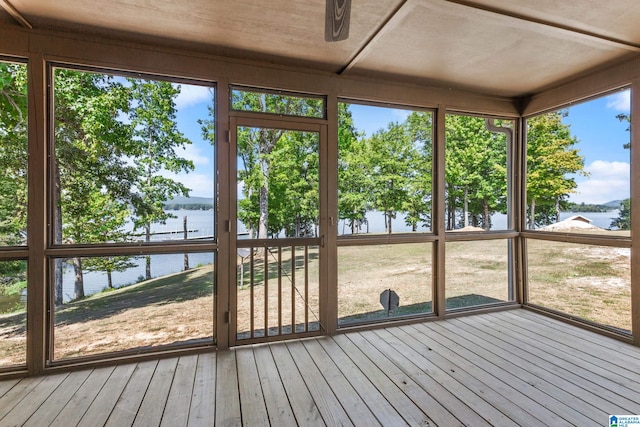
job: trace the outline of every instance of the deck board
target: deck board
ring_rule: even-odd
[[[137,415],[141,409],[141,405],[151,382],[159,362],[156,360],[144,362],[137,365],[118,401],[109,416],[105,425],[107,427],[118,427],[124,425],[132,425]]]
[[[216,397],[216,389],[217,379],[216,370],[217,358],[215,353],[203,354],[198,356],[195,378],[193,386],[193,392],[189,411],[188,426],[203,426],[210,425],[211,421],[215,419],[215,411],[217,406]],[[186,407],[181,409],[186,412]]]
[[[10,411],[7,414],[0,422],[1,425],[17,425],[15,426],[23,425],[33,414],[32,407],[40,407],[54,391],[64,380],[69,374],[59,374],[46,377],[30,392],[24,397],[29,400],[29,405],[18,404]]]
[[[238,384],[240,396],[240,402],[242,402],[242,423],[248,425],[269,425],[269,418],[262,389],[259,378],[256,361],[251,347],[238,349],[236,352],[238,380]]]
[[[570,415],[572,410],[560,402],[555,401],[546,393],[537,386],[539,382],[538,377],[527,370],[521,369],[514,359],[502,357],[485,349],[468,338],[464,332],[459,332],[454,338],[449,338],[449,331],[442,325],[434,323],[427,325],[415,325],[416,330],[434,339],[430,344],[435,348],[438,344],[449,350],[448,357],[462,357],[485,372],[491,377],[501,381],[505,385],[499,385],[500,389],[517,405],[531,414],[531,420],[538,420],[543,425],[565,425],[562,415],[569,411]],[[577,417],[579,413],[572,414]]]
[[[326,424],[331,425],[340,425],[345,426],[353,424],[338,398],[332,391],[323,374],[315,364],[302,343],[298,341],[287,343],[287,346],[307,387],[311,394]]]
[[[322,338],[308,342],[317,346],[321,346],[327,356],[331,359],[331,363],[339,370],[341,374],[348,382],[354,392],[358,394],[362,401],[376,418],[381,425],[386,426],[392,425],[396,426],[404,424],[404,420],[387,399],[371,382],[366,375],[362,373],[358,367],[331,338]],[[310,348],[312,354],[320,351],[319,347]]]
[[[0,381],[0,425],[51,426],[102,425],[127,426],[294,425],[378,425],[445,426],[520,425],[599,426],[607,423],[609,414],[640,414],[640,349],[527,310],[513,310],[346,334],[243,347],[216,353],[207,353],[36,377]]]
[[[411,381],[397,378],[404,375],[399,369],[388,360],[384,361],[382,356],[376,359],[377,365],[368,356],[345,335],[335,336],[332,340],[324,340],[322,344],[335,342],[336,346],[349,356],[353,362],[363,374],[374,386],[404,420],[408,425],[433,425],[433,421],[421,410],[419,405],[420,401],[414,390],[420,390],[422,394],[428,396],[419,386]],[[328,347],[332,355],[335,351],[332,347]],[[443,409],[439,414],[444,414],[447,410]]]
[[[556,423],[554,414],[549,414],[545,420],[540,418],[540,407],[530,411],[526,409],[534,407],[534,402],[527,396],[511,384],[523,385],[514,377],[508,378],[501,377],[502,370],[492,371],[490,367],[481,363],[480,358],[466,358],[461,355],[462,349],[454,352],[434,339],[422,334],[416,329],[409,327],[404,327],[399,330],[404,332],[406,337],[414,342],[410,344],[416,351],[428,353],[430,360],[441,366],[451,365],[450,375],[476,392],[483,393],[496,408],[513,420],[516,424],[524,426],[538,426],[542,423],[549,425]]]
[[[216,393],[216,405],[215,422],[217,425],[230,426],[237,426],[242,424],[239,388],[236,357],[237,351],[231,352],[221,352],[217,354]]]
[[[162,413],[162,419],[160,425],[164,427],[183,427],[187,426],[189,415],[189,410],[184,409],[190,407],[194,388],[198,358],[197,354],[178,358],[177,363],[166,404]]]
[[[294,360],[286,346],[282,345],[271,345],[270,347],[277,369],[291,406],[292,411],[299,425],[318,426],[324,425],[322,416],[296,365]]]
[[[105,424],[119,400],[131,377],[138,367],[135,363],[117,366],[98,394],[95,398],[78,424],[79,426],[88,427]],[[138,398],[138,396],[126,396],[132,399]],[[65,421],[63,418],[62,422],[64,426]]]
[[[296,421],[294,414],[271,352],[268,346],[258,346],[253,349],[258,375],[263,393],[265,404],[268,414],[270,424],[275,426],[294,425]]]
[[[146,427],[150,425],[155,426],[160,425],[162,419],[163,411],[158,409],[165,408],[170,389],[176,370],[178,358],[160,360],[158,363],[145,395],[135,417],[134,426]]]
[[[51,427],[63,427],[71,425],[77,425],[115,370],[115,367],[107,367],[93,370],[89,376],[73,395],[66,405],[60,410],[51,423]]]
[[[508,322],[498,319],[488,317],[482,320],[489,327],[503,335],[518,340],[531,348],[535,348],[538,352],[547,354],[547,360],[566,369],[572,369],[577,373],[593,383],[603,385],[617,391],[622,396],[626,396],[636,401],[640,401],[640,392],[638,386],[640,379],[634,380],[634,374],[629,371],[629,376],[624,375],[623,369],[619,369],[614,365],[585,353],[582,353],[554,341],[547,340],[535,335],[513,322]]]
[[[549,396],[546,404],[554,407],[561,418],[573,420],[596,408],[604,411],[608,408],[617,409],[608,402],[599,397],[611,391],[597,384],[587,381],[572,370],[550,363],[545,353],[522,343],[517,343],[506,335],[497,333],[491,334],[487,328],[487,333],[481,338],[477,336],[477,329],[472,325],[466,323],[464,319],[457,319],[450,322],[456,327],[446,324],[441,325],[457,333],[474,344],[479,351],[486,351],[493,354],[498,354],[504,358],[505,367],[511,366],[519,375],[526,376],[529,383]],[[627,399],[618,399],[619,403]],[[621,411],[628,414],[630,411]]]
[[[93,372],[89,370],[71,372],[60,385],[27,420],[24,425],[26,427],[37,427],[45,425],[55,417],[61,410],[67,406],[75,394]]]

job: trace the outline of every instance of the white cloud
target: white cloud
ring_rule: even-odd
[[[181,91],[175,100],[176,107],[179,109],[192,106],[201,102],[207,102],[212,103],[212,88],[210,87],[193,85],[181,84]]]
[[[212,159],[213,153],[211,153],[211,157],[206,157],[208,156],[202,154],[200,148],[193,144],[189,144],[182,149],[182,153],[177,153],[182,157],[193,162],[196,167],[202,165],[209,165]]]
[[[585,171],[589,173],[589,176],[578,182],[577,192],[570,195],[570,201],[577,203],[588,203],[599,204],[606,203],[613,200],[618,200],[628,198],[630,194],[630,164],[625,162],[596,160],[585,167]]]
[[[630,112],[631,92],[629,89],[622,91],[617,93],[606,97],[606,107],[620,112]]]
[[[189,196],[194,197],[205,197],[212,198],[214,193],[214,184],[213,179],[211,176],[197,172],[183,173],[176,174],[165,170],[161,172],[161,175],[179,182],[186,186],[189,190]]]

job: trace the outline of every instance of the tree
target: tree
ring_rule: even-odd
[[[96,191],[89,196],[87,211],[89,215],[74,222],[68,233],[72,236],[78,236],[84,241],[93,243],[114,242],[123,242],[131,240],[130,233],[124,230],[125,225],[130,213],[128,206],[112,198],[109,194]],[[73,262],[75,267],[77,264],[76,275],[82,274],[83,269],[90,271],[103,271],[107,273],[107,282],[108,288],[113,288],[112,272],[123,271],[138,265],[132,261],[135,257],[127,256],[109,256],[105,257],[87,258]],[[76,291],[76,298],[82,297]]]
[[[135,179],[135,169],[126,163],[131,153],[131,127],[120,120],[120,116],[128,110],[129,94],[125,86],[108,75],[61,69],[56,69],[54,82],[55,120],[55,155],[52,165],[55,201],[54,218],[55,242],[61,244],[65,242],[76,243],[95,243],[94,235],[86,226],[87,220],[98,217],[92,199],[99,193],[124,205],[130,200],[131,187]],[[73,262],[75,273],[74,299],[84,297],[82,263],[80,258],[74,258]],[[62,283],[63,261],[57,258],[55,270],[55,304],[63,304]]]
[[[619,216],[612,221],[610,226],[615,227],[621,230],[629,230],[631,226],[631,206],[630,199],[626,199],[621,202],[621,205],[619,211]],[[631,118],[630,114],[625,114],[623,113],[616,116],[621,122],[627,122],[628,124],[626,131],[630,133],[631,122]],[[631,149],[631,142],[624,143],[623,148],[627,149]]]
[[[557,111],[532,118],[527,121],[528,128],[527,141],[527,187],[528,221],[530,229],[558,220],[559,212],[569,194],[575,191],[577,184],[570,174],[580,174],[588,176],[584,169],[584,159],[574,147],[579,141],[571,135],[569,126],[563,123],[562,119],[569,114],[565,111]]]
[[[409,187],[412,180],[415,163],[419,156],[415,146],[411,142],[403,124],[393,122],[388,125],[387,130],[381,130],[373,134],[367,141],[367,160],[371,174],[371,193],[373,209],[383,212],[385,219],[385,231],[390,234],[392,230],[392,222],[396,217],[398,212],[402,212],[409,195]]]
[[[502,134],[495,134],[487,129],[483,118],[458,115],[446,115],[446,137],[445,176],[447,192],[447,230],[457,227],[456,216],[460,211],[462,226],[483,226],[486,230],[490,230],[490,216],[497,211],[506,212],[507,181],[506,172],[506,137]]]
[[[5,246],[22,245],[26,243],[27,191],[27,71],[25,65],[12,63],[0,62],[0,171],[0,239],[0,245]],[[0,261],[0,295],[12,294],[21,291],[26,285],[26,261],[20,260]]]
[[[433,118],[432,113],[418,112],[412,112],[405,121],[409,142],[413,147],[411,163],[409,167],[409,180],[407,184],[407,196],[402,209],[405,213],[405,223],[410,226],[415,233],[419,224],[429,228],[431,224],[432,180],[433,146]]]
[[[619,229],[620,230],[630,230],[631,226],[631,199],[628,198],[621,201],[618,217],[612,220],[610,227]]]
[[[319,145],[318,134],[305,132],[287,132],[282,135],[277,148],[271,154],[272,164],[269,200],[270,214],[269,232],[275,236],[280,230],[284,230],[285,236],[290,237],[317,236],[317,225],[319,221]],[[295,199],[295,203],[290,202]]]
[[[180,92],[180,87],[167,82],[128,78],[131,103],[129,111],[129,117],[132,134],[132,151],[137,176],[131,202],[133,207],[135,229],[143,229],[146,243],[151,240],[151,225],[155,223],[163,223],[172,216],[164,210],[164,203],[178,195],[188,196],[189,189],[181,183],[162,174],[167,172],[172,173],[188,172],[194,169],[193,162],[180,156],[176,150],[192,143],[177,129],[175,99]],[[151,279],[151,264],[150,257],[146,256],[145,279]]]
[[[242,183],[243,198],[238,203],[239,208],[238,217],[253,234],[257,225],[257,237],[263,239],[276,234],[282,229],[282,222],[270,217],[276,213],[270,208],[274,200],[271,187],[276,183],[272,175],[272,169],[279,150],[296,150],[295,145],[304,141],[294,138],[291,133],[281,129],[259,128],[242,128],[237,129],[237,152],[240,163],[238,173],[238,181]],[[313,98],[303,98],[257,92],[233,91],[232,109],[282,115],[316,116],[323,105],[321,100]],[[295,218],[297,207],[289,203],[284,207],[292,212],[281,213],[281,218]],[[300,172],[300,167],[304,167],[306,160],[299,159],[291,172]],[[314,163],[312,159],[307,162],[309,166]],[[298,190],[296,196],[303,196]],[[311,171],[313,167],[307,167],[307,171]],[[279,175],[278,179],[282,179],[284,175]],[[309,200],[310,193],[305,200]],[[299,183],[302,177],[298,176]]]
[[[26,240],[27,192],[27,75],[26,65],[0,62],[0,169],[2,173],[0,177],[0,245],[18,245],[25,244]]]
[[[628,126],[626,130],[628,132],[630,132],[631,124],[631,115],[629,114],[622,113],[615,116],[622,122],[627,122]],[[624,144],[622,148],[629,149],[630,149],[631,145],[631,144],[630,140],[629,142]]]
[[[367,149],[364,139],[354,126],[352,115],[347,103],[340,103],[338,107],[338,147],[339,151],[338,168],[338,202],[339,218],[348,222],[351,229],[351,234],[355,234],[361,224],[366,221],[366,214],[371,204],[369,195],[372,187],[371,179],[372,175],[365,161]]]

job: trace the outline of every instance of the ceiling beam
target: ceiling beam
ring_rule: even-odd
[[[586,30],[546,20],[491,6],[477,3],[471,0],[442,0],[446,2],[457,4],[463,6],[496,14],[518,20],[545,26],[556,29],[565,31],[599,41],[612,46],[636,52],[640,52],[640,44],[634,43],[629,41],[623,40]]]
[[[348,71],[357,64],[358,61],[366,55],[376,41],[385,33],[394,27],[399,15],[405,15],[399,13],[406,4],[408,0],[402,0],[387,16],[373,33],[361,46],[348,62],[337,74],[342,75]]]
[[[0,6],[16,20],[19,24],[28,29],[33,29],[32,25],[22,15],[8,0],[0,0]]]

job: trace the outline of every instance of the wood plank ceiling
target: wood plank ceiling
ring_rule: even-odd
[[[66,30],[94,36],[107,35],[112,38],[185,48],[243,60],[254,60],[279,65],[310,68],[322,72],[409,81],[463,89],[498,96],[524,96],[562,83],[590,71],[640,55],[640,3],[635,0],[618,0],[611,2],[596,0],[420,0],[353,0],[350,36],[346,41],[331,43],[324,42],[324,0],[191,0],[184,2],[166,0],[0,0],[3,10],[0,25],[32,26],[34,30]]]

